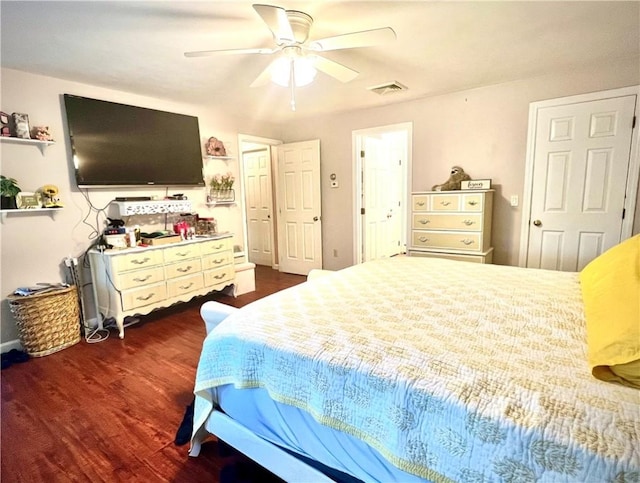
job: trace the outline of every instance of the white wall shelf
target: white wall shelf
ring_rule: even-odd
[[[3,224],[7,215],[23,215],[48,214],[53,219],[55,214],[63,208],[28,208],[26,209],[4,209],[0,210],[0,219]]]
[[[27,139],[15,137],[0,136],[0,141],[5,142],[19,144],[27,144],[34,145],[39,147],[43,155],[45,148],[51,145],[55,144],[55,141],[43,141],[35,139]]]
[[[192,205],[190,200],[151,200],[147,201],[114,201],[111,203],[117,207],[120,216],[145,215],[151,215],[169,213],[183,213],[192,211]]]
[[[236,205],[236,202],[234,201],[219,201],[217,202],[206,202],[206,206],[212,207],[221,206],[231,206]]]
[[[203,159],[210,160],[225,160],[223,161],[234,160],[235,158],[236,157],[226,156],[218,156],[208,155],[203,157],[205,158]]]

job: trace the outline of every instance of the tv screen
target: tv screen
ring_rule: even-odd
[[[204,186],[202,171],[203,167],[198,118],[190,116],[65,94],[64,98],[76,180],[79,187],[136,186]]]

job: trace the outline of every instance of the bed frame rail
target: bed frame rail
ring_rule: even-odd
[[[210,415],[207,425],[208,430],[213,432],[217,437],[285,481],[290,482],[304,482],[325,483],[334,482],[330,478],[306,463],[285,451],[276,445],[265,440],[251,431],[222,412],[215,411]]]
[[[311,481],[321,483],[327,483],[333,481],[321,472],[272,443],[262,438],[220,411],[214,410],[209,417],[206,426],[207,431],[214,435],[287,482]],[[208,334],[228,316],[239,309],[212,300],[202,305],[200,312]],[[190,454],[195,457],[199,454],[201,442],[196,436]]]

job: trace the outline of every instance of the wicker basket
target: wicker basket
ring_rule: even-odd
[[[45,293],[26,296],[8,295],[8,299],[11,311],[16,318],[20,341],[24,349],[30,356],[39,357],[48,355],[80,342],[80,323],[78,298],[75,285],[71,287]]]

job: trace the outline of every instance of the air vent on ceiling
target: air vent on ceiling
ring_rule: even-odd
[[[394,81],[380,85],[370,87],[367,89],[380,95],[385,95],[409,89],[406,86],[397,81]]]

